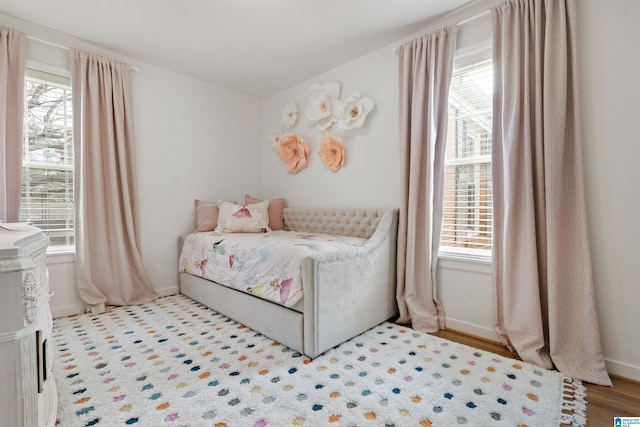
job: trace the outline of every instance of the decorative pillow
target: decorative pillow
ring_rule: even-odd
[[[226,224],[226,219],[235,205],[235,203],[229,202],[225,202],[219,201],[218,204],[219,211],[218,214],[218,219],[217,226],[214,232],[223,232]]]
[[[202,232],[213,231],[217,227],[218,215],[219,212],[218,203],[205,202],[197,199],[195,199],[196,215],[196,232]]]
[[[268,211],[269,201],[265,201],[260,203],[242,206],[228,202],[224,202],[219,205],[218,225],[215,232],[267,232],[271,231],[268,222]]]
[[[279,199],[275,199],[269,200],[268,214],[269,218],[269,227],[273,230],[284,230],[283,215],[283,210],[285,203],[285,199],[281,198]],[[262,200],[257,199],[247,194],[245,196],[245,205],[253,204],[262,202]]]

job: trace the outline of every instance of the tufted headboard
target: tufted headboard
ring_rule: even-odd
[[[364,238],[369,238],[375,231],[381,218],[390,209],[333,209],[311,208],[284,208],[283,212],[284,222],[284,226],[286,230],[333,234]]]

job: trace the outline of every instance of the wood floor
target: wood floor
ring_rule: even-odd
[[[619,377],[611,376],[614,387],[606,387],[585,383],[587,390],[587,426],[592,427],[610,427],[614,425],[613,421],[615,417],[640,417],[640,383]],[[432,335],[436,336],[515,359],[519,359],[517,354],[507,350],[502,344],[451,330],[444,330]]]

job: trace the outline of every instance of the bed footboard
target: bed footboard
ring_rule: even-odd
[[[305,258],[302,263],[304,291],[304,353],[313,358],[327,350],[397,315],[396,291],[396,247],[398,214],[397,210],[387,210],[381,218],[374,233],[363,246],[354,250],[315,255]]]

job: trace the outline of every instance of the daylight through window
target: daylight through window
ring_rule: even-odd
[[[21,209],[21,221],[28,221],[45,231],[50,236],[50,250],[72,250],[74,243],[73,176],[72,106],[70,79],[28,69],[25,81],[25,121],[23,155],[23,171]]]
[[[492,86],[493,76],[491,59],[487,59],[458,69],[454,72],[449,96],[449,119],[445,165],[444,214],[440,252],[463,256],[480,257],[487,257],[491,255],[492,224],[491,151],[492,127]]]

